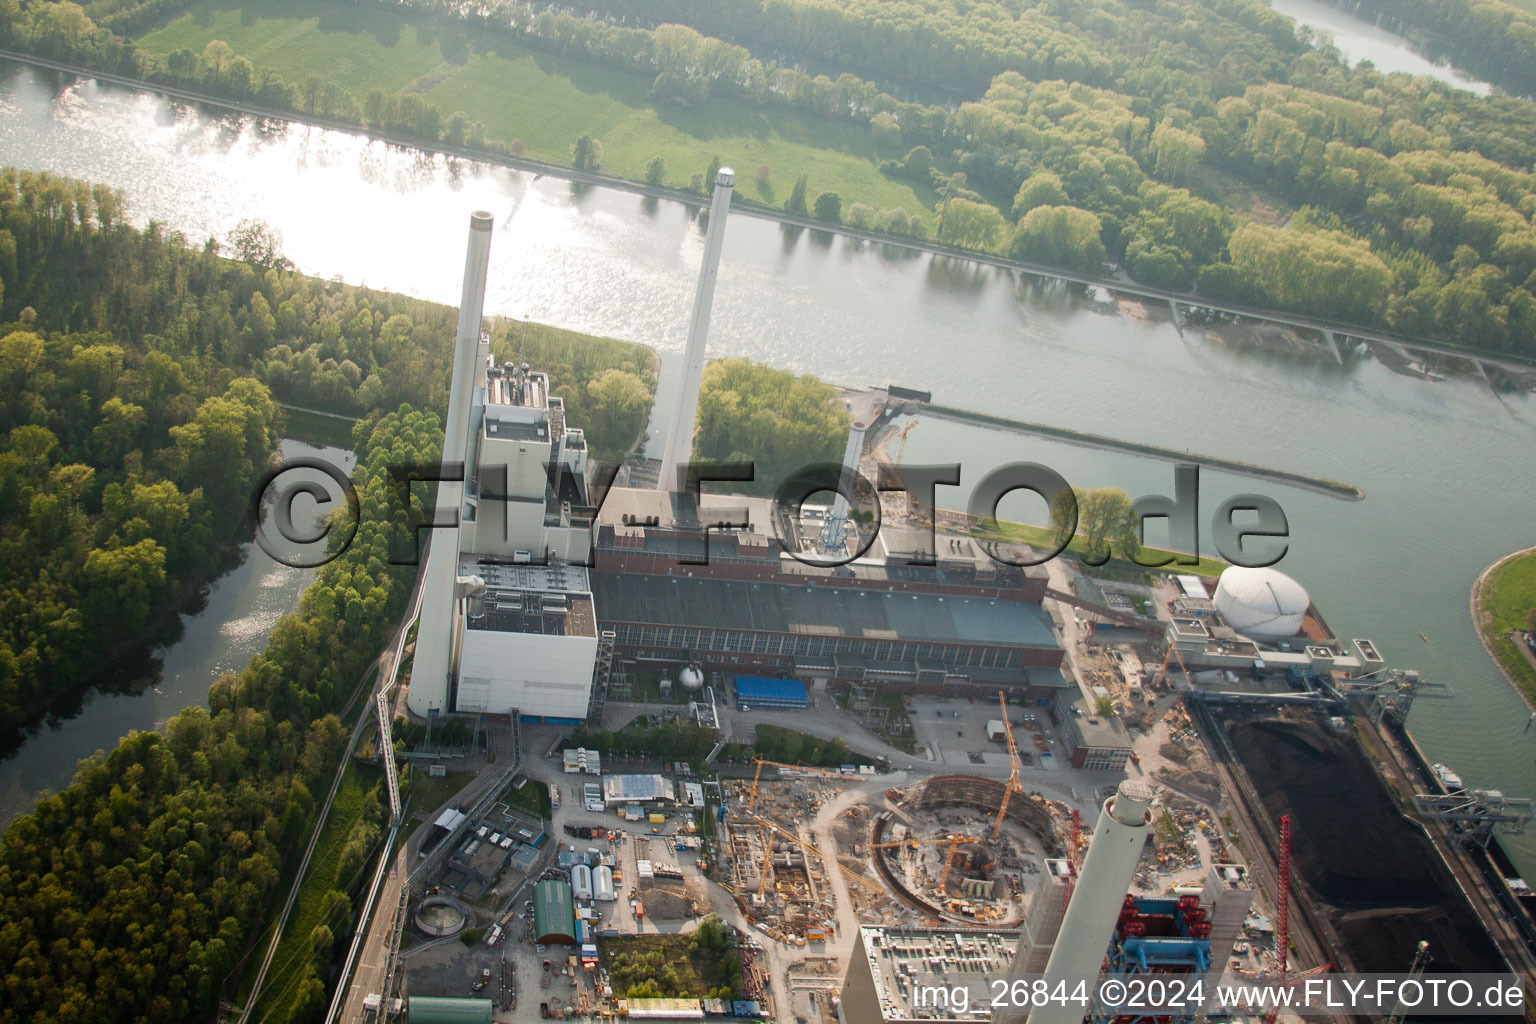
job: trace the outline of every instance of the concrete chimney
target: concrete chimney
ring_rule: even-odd
[[[849,510],[850,502],[847,495],[852,493],[857,475],[865,436],[867,431],[867,424],[855,420],[851,425],[842,464],[843,470],[840,479],[842,489],[837,493],[832,514],[834,518],[846,519]]]
[[[450,688],[451,654],[453,647],[455,588],[459,550],[457,529],[442,527],[429,531],[423,596],[412,675],[406,702],[413,713],[424,716],[431,710],[446,712]],[[449,476],[448,467],[463,465],[468,459],[470,410],[477,357],[480,353],[484,295],[487,281],[493,218],[489,212],[475,211],[471,216],[442,454],[443,477]],[[462,478],[438,482],[434,520],[441,524],[457,523],[463,501],[464,486]]]
[[[1144,846],[1150,820],[1151,788],[1144,781],[1124,779],[1102,809],[1091,842],[1045,970],[1045,981],[1053,992],[1060,981],[1069,992],[1083,979],[1091,992],[1099,975],[1127,893]],[[1059,1002],[1028,1011],[1029,1024],[1081,1024],[1084,1014],[1082,1006]]]
[[[734,180],[734,170],[722,166],[716,177],[703,256],[684,358],[683,375],[679,396],[671,411],[659,481],[659,488],[680,494],[685,489],[679,478],[691,458],[698,406],[701,378],[705,363],[707,340],[713,297]]]

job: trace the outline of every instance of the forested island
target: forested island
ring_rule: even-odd
[[[1316,315],[1489,350],[1536,354],[1536,105],[1514,96],[1479,97],[1425,78],[1354,68],[1259,0],[1082,0],[993,4],[727,0],[601,0],[577,13],[535,2],[266,4],[251,10],[187,0],[93,0],[88,4],[1,1],[0,41],[14,48],[495,157],[534,159],[699,194],[713,165],[737,166],[743,200],[876,232],[907,235],[1087,272],[1115,264],[1139,282],[1199,297]],[[1530,91],[1525,80],[1533,15],[1501,0],[1410,0],[1394,6],[1400,18],[1422,17],[1471,45],[1503,33],[1485,52],[1507,56],[1490,74],[1512,92]]]

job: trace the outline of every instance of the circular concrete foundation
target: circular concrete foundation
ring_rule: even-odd
[[[417,910],[414,918],[416,925],[424,934],[434,937],[447,937],[456,935],[463,930],[467,922],[467,912],[457,900],[447,896],[431,896],[422,902]]]

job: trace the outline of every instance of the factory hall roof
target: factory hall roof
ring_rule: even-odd
[[[571,886],[565,881],[541,881],[534,888],[535,941],[559,944],[571,944],[575,941],[574,908]]]
[[[986,1022],[992,1018],[990,979],[1007,978],[1021,934],[1017,931],[983,931],[952,929],[911,929],[865,926],[860,928],[861,940],[855,955],[863,954],[867,958],[882,1016],[887,1020],[931,1019]],[[925,1004],[924,991],[933,987],[968,989],[970,997],[968,1005]]]
[[[603,779],[605,801],[609,803],[646,802],[657,800],[674,801],[675,796],[672,784],[660,774],[617,774],[608,776]]]
[[[785,583],[740,581],[714,578],[594,573],[592,577],[598,622],[623,622],[786,633],[981,644],[1011,647],[1057,647],[1048,615],[1037,603],[978,597],[839,589]]]

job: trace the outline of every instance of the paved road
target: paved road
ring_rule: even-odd
[[[1337,333],[1394,346],[1406,345],[1422,351],[1476,359],[1479,363],[1521,373],[1536,368],[1536,359],[1480,352],[1453,343],[1384,332],[1368,326],[1214,300],[1186,292],[1172,292],[1132,282],[1126,277],[1074,273],[1048,265],[1019,261],[929,241],[884,235],[788,214],[773,208],[742,204],[739,198],[731,212],[855,238],[863,241],[930,253],[1085,285],[1104,287],[1157,302],[1190,305],[1290,326]],[[440,142],[430,143],[416,137],[363,129],[361,125],[230,99],[190,89],[135,79],[22,53],[0,49],[0,57],[24,63],[266,118],[301,123],[370,137],[406,147],[525,170],[580,183],[708,207],[709,198],[522,158],[515,159]]]

